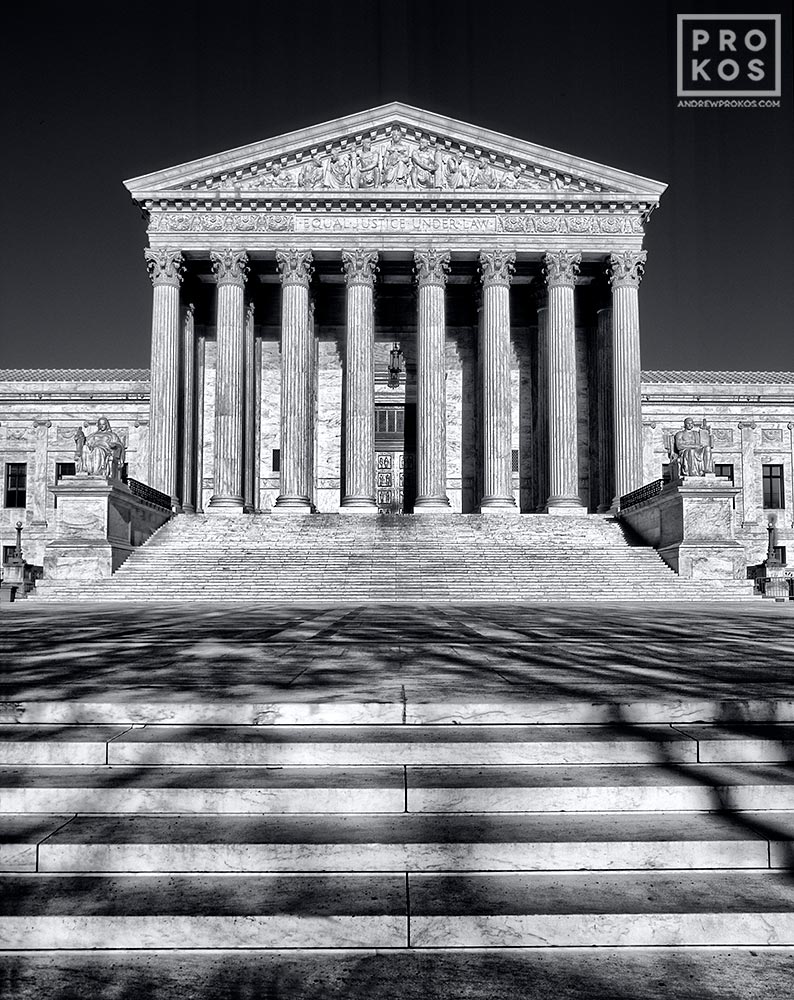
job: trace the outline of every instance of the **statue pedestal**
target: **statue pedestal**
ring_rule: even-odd
[[[661,557],[682,577],[694,579],[744,579],[746,575],[746,559],[744,547],[734,538],[733,499],[740,491],[726,479],[709,474],[703,477],[690,477],[667,484],[658,495],[620,513],[620,518],[641,536],[643,541],[657,549]]]
[[[46,591],[47,581],[92,581],[110,577],[128,557],[133,550],[144,542],[171,517],[171,513],[132,494],[128,487],[119,480],[81,474],[62,478],[52,491],[57,497],[55,539],[45,547],[44,580],[37,586],[39,591]]]

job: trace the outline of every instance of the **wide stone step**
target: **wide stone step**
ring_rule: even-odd
[[[399,813],[382,815],[218,816],[51,816],[11,815],[0,818],[0,862],[7,871],[37,871],[42,873],[261,872],[516,871],[714,869],[786,867],[794,813],[735,813],[725,817],[714,814],[687,813],[463,814]]]
[[[391,948],[732,946],[794,946],[794,889],[785,873],[767,870],[719,872],[644,872],[349,875],[137,875],[120,876],[10,875],[0,878],[0,938],[9,950],[223,948]]]
[[[8,766],[0,768],[0,814],[25,813],[157,814],[162,813],[244,814],[319,813],[597,812],[745,810],[794,810],[794,769],[789,765],[678,765],[674,767],[636,765],[523,765],[475,767],[336,767],[164,766],[128,767],[112,765]]]
[[[148,725],[132,728],[120,726],[66,726],[13,724],[0,726],[0,764],[245,765],[534,764],[790,762],[794,745],[794,725],[739,725],[729,728],[714,725],[646,726],[483,725],[305,726],[182,726]]]

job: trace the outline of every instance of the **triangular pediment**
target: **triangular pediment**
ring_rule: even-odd
[[[574,195],[618,195],[656,203],[667,185],[662,183],[402,104],[394,103],[138,177],[124,183],[135,199],[212,196],[259,193],[316,196],[322,193],[360,197],[406,193],[453,197],[458,194],[496,194],[514,197],[553,196],[559,201]]]

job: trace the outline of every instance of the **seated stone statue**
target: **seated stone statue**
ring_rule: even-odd
[[[696,429],[692,418],[685,418],[684,428],[673,436],[670,445],[670,466],[671,476],[674,480],[686,477],[700,477],[713,472],[712,445],[712,435],[704,417],[700,427]]]
[[[109,420],[102,416],[97,422],[97,430],[86,437],[81,427],[75,435],[75,463],[77,472],[114,479],[120,478],[125,459],[126,448],[124,442],[118,434],[112,430]]]

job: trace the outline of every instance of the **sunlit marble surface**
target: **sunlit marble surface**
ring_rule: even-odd
[[[579,606],[483,605],[433,607],[373,605],[355,607],[202,605],[184,606],[36,606],[33,601],[4,606],[0,653],[5,669],[0,685],[0,706],[5,722],[96,723],[109,719],[127,722],[254,724],[450,722],[683,722],[770,719],[794,722],[794,606],[771,604],[734,605]]]

